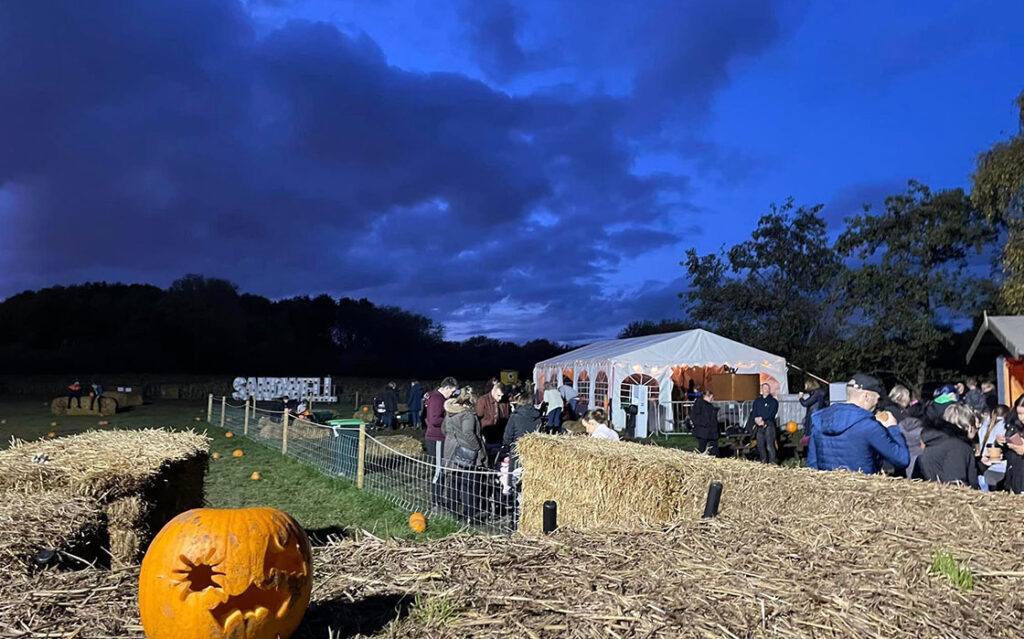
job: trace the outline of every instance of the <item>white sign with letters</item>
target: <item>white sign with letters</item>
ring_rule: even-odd
[[[337,397],[332,395],[332,378],[309,378],[291,377],[287,378],[273,377],[236,377],[233,383],[233,399],[244,400],[250,397],[254,397],[261,401],[268,401],[282,398],[287,395],[291,398],[333,403],[337,401]]]

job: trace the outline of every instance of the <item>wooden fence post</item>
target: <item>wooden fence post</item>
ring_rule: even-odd
[[[221,407],[220,427],[225,429],[226,407],[226,396],[222,396]]]
[[[363,489],[364,483],[365,455],[366,429],[365,423],[361,423],[359,429],[358,459],[357,466],[357,489]]]
[[[282,454],[287,454],[288,435],[289,413],[289,409],[285,408],[283,415],[282,447],[281,448]]]
[[[208,401],[207,422],[212,424],[212,417],[213,397],[212,393],[208,395]]]
[[[249,425],[250,417],[250,409],[249,398],[247,397],[245,401],[245,407],[244,426],[243,435],[248,436]]]

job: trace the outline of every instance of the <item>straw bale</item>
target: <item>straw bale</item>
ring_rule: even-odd
[[[55,415],[84,416],[93,416],[110,415],[117,412],[119,405],[116,399],[105,395],[98,401],[94,402],[92,410],[89,407],[91,398],[86,396],[81,398],[81,408],[79,408],[77,399],[72,399],[72,403],[70,408],[68,408],[67,397],[57,397],[52,400],[50,406],[51,413]]]
[[[119,408],[139,406],[144,405],[142,389],[134,389],[130,392],[120,391],[104,391],[104,396],[114,399],[117,403]]]
[[[382,446],[376,446],[374,452],[377,456],[388,457],[398,455],[402,455],[418,459],[424,452],[424,444],[418,439],[404,435],[387,435],[376,438]]]
[[[959,592],[942,577],[928,573],[934,540],[890,538],[887,543],[863,543],[838,551],[827,544],[806,547],[770,522],[756,527],[725,512],[716,520],[683,522],[675,527],[636,534],[562,531],[543,537],[490,537],[458,535],[426,543],[361,538],[313,549],[317,582],[310,608],[295,639],[335,636],[415,637],[655,637],[659,638],[778,637],[809,639],[816,637],[881,637],[904,639],[936,636],[970,639],[1016,637],[1024,598],[1019,548],[1001,552],[994,560],[968,551],[957,556],[976,572],[975,590]],[[141,638],[136,605],[137,571],[107,573],[91,570],[78,573],[47,574],[0,586],[0,636],[111,636]],[[444,620],[416,608],[441,601],[453,613]],[[1006,561],[999,575],[988,566]],[[88,628],[88,634],[72,635],[79,628]]]
[[[101,558],[101,548],[106,545],[106,519],[102,508],[95,500],[63,490],[37,492],[7,491],[0,493],[0,577],[5,579],[14,574],[23,574],[30,568],[32,559],[36,553],[46,550],[58,551],[63,566],[80,567],[81,561],[91,562]]]
[[[1018,523],[1023,502],[1015,495],[982,493],[968,488],[842,471],[826,472],[770,466],[734,459],[714,459],[706,455],[632,443],[533,434],[519,440],[516,447],[524,470],[521,532],[534,533],[541,531],[543,501],[556,500],[560,525],[581,530],[606,531],[658,527],[701,517],[710,482],[723,482],[722,509],[756,526],[772,521],[805,544],[855,542],[887,531],[979,548],[994,548],[1000,544],[1024,545],[1024,529]]]
[[[283,427],[282,423],[272,420],[267,417],[261,417],[258,421],[257,425],[259,429],[259,437],[264,440],[281,440],[283,433]]]
[[[77,436],[28,443],[18,442],[0,453],[0,489],[19,489],[23,491],[62,489],[94,498],[104,509],[108,520],[111,560],[113,566],[135,564],[152,538],[166,522],[181,512],[203,505],[203,483],[208,461],[208,439],[193,432],[176,432],[154,429],[136,431],[91,431]],[[49,461],[44,465],[32,462],[34,457],[44,455]]]

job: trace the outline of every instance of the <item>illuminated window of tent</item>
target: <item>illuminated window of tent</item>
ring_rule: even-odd
[[[655,378],[649,375],[639,373],[635,373],[625,378],[620,387],[620,401],[623,403],[632,403],[632,397],[631,392],[633,386],[640,385],[645,385],[649,388],[648,393],[648,402],[657,402],[659,398],[659,387]]]
[[[576,389],[578,393],[578,400],[581,404],[589,401],[590,383],[589,374],[585,371],[580,371],[579,375],[576,381]]]
[[[594,380],[594,388],[595,404],[593,408],[604,408],[608,398],[608,381],[607,374],[603,371],[599,371]]]

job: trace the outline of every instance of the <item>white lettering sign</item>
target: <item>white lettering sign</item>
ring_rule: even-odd
[[[331,394],[332,390],[332,377],[321,378],[236,377],[233,382],[233,399],[244,400],[254,396],[257,400],[264,401],[279,399],[285,396],[290,398],[332,403],[337,401],[337,397]]]

